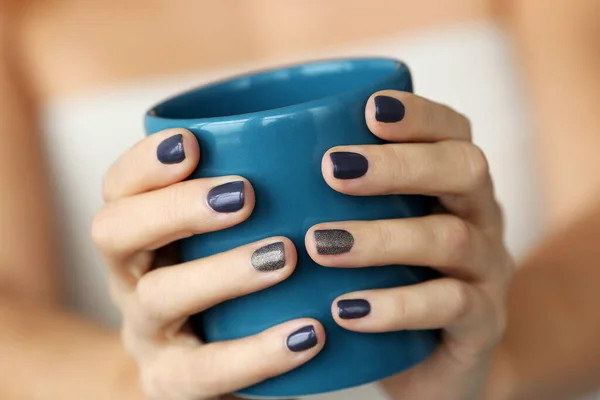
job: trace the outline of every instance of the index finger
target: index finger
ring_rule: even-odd
[[[151,135],[143,139],[130,148],[114,162],[105,176],[103,183],[103,197],[106,202],[111,202],[126,197],[162,188],[183,180],[189,176],[197,166],[200,155],[199,145],[194,135],[188,130],[176,128],[162,131]]]
[[[385,140],[393,142],[435,142],[445,140],[471,140],[471,129],[469,120],[461,114],[447,106],[431,101],[411,93],[392,90],[384,90],[374,94],[369,98],[365,110],[365,116],[367,124],[372,133]]]

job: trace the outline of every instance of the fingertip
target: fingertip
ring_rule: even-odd
[[[252,213],[255,206],[255,192],[252,185],[249,180],[243,177],[239,176],[235,176],[231,178],[242,181],[244,184],[243,197],[244,205],[242,211],[244,214],[244,219],[247,219]]]
[[[407,103],[412,95],[411,93],[394,90],[383,90],[375,93],[370,96],[365,107],[365,120],[370,131],[375,135],[385,140],[394,141],[395,134],[398,130],[398,123],[404,121],[407,107]]]
[[[377,127],[377,121],[375,118],[375,109],[374,98],[378,95],[379,91],[370,96],[366,104],[365,109],[365,119],[368,127],[371,132],[375,134]]]
[[[345,329],[361,332],[368,332],[373,330],[369,327],[372,314],[372,306],[367,293],[358,292],[341,295],[331,303],[331,311],[334,321],[340,326]]]
[[[314,240],[314,231],[319,228],[317,227],[320,225],[315,225],[311,227],[310,227],[308,231],[306,232],[304,240],[305,248],[310,257],[314,260],[314,259],[313,255],[316,254],[316,246]]]
[[[331,182],[333,179],[333,167],[331,159],[331,153],[336,151],[339,147],[335,147],[330,149],[323,155],[321,164],[322,174],[324,179],[329,186],[331,186]]]
[[[369,173],[369,160],[367,154],[368,146],[349,145],[347,146],[339,146],[329,149],[324,155],[322,159],[322,174],[325,181],[332,189],[340,193],[353,195],[360,194],[362,188]]]
[[[184,129],[177,129],[179,134],[183,135],[183,144],[186,157],[195,168],[198,164],[201,156],[199,143],[195,135],[191,131]]]
[[[352,260],[353,257],[351,253],[355,243],[354,235],[351,232],[352,221],[347,221],[343,222],[331,222],[314,225],[307,232],[305,236],[305,247],[311,259],[321,266],[330,267],[349,267],[355,264]]]
[[[309,229],[305,235],[305,248],[309,256],[315,262],[320,265],[325,267],[329,267],[334,265],[332,258],[325,255],[320,254],[318,249],[317,242],[315,235],[317,231],[323,231],[328,229],[328,224],[318,224],[313,226]]]
[[[297,257],[298,257],[296,248],[293,242],[289,238],[285,237],[280,237],[280,239],[284,245],[286,261],[286,267],[289,271],[290,275],[295,269],[297,265]]]
[[[303,318],[298,320],[290,321],[285,330],[285,347],[288,352],[298,356],[306,361],[313,357],[321,351],[325,345],[326,339],[326,335],[324,327],[318,320],[310,318]]]
[[[265,330],[260,333],[237,340],[216,342],[200,347],[204,354],[204,361],[213,357],[216,362],[210,362],[212,378],[211,383],[220,379],[226,384],[225,390],[222,385],[208,392],[215,395],[240,389],[292,370],[309,361],[317,355],[324,347],[326,338],[324,329],[321,323],[311,318],[301,318],[280,324]]]
[[[184,169],[195,168],[198,163],[200,155],[199,143],[193,133],[188,130],[181,128],[172,128],[153,134],[149,138],[152,142],[152,147],[155,147],[155,160],[163,166],[173,166],[173,168],[180,166],[179,170]]]
[[[323,178],[328,186],[335,191],[342,192],[343,182],[335,178],[334,173],[334,168],[331,154],[340,151],[340,147],[335,147],[328,150],[323,156],[321,165],[322,173]]]
[[[252,213],[255,203],[255,194],[252,184],[244,177],[237,175],[230,175],[213,178],[211,178],[214,182],[206,194],[206,199],[209,209],[223,218],[230,219],[230,216],[235,216],[235,220],[240,222],[246,220]]]
[[[266,278],[271,279],[277,282],[285,280],[294,272],[297,262],[297,252],[293,243],[289,238],[278,236],[262,240],[251,245],[251,249],[252,253],[250,257],[250,262],[255,271],[261,273],[267,272]]]
[[[162,188],[181,181],[188,177],[198,165],[200,154],[199,146],[195,137],[191,132],[184,129],[177,128],[165,130],[148,136],[138,142],[125,152],[112,164],[103,180],[103,199],[108,202],[116,200],[120,198]]]

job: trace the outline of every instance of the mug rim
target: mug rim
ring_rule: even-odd
[[[237,120],[243,120],[258,116],[264,117],[296,112],[302,109],[315,107],[327,102],[333,98],[342,97],[359,92],[370,86],[374,86],[389,79],[404,70],[409,73],[407,65],[402,61],[389,57],[353,57],[349,58],[335,58],[317,59],[300,62],[283,64],[278,66],[261,69],[253,69],[244,73],[230,75],[195,87],[168,97],[155,104],[145,112],[146,120],[167,121],[173,121],[195,123],[201,122],[206,123]],[[387,73],[381,77],[365,84],[359,85],[350,89],[330,94],[310,100],[279,107],[269,108],[269,109],[223,116],[188,118],[173,118],[156,115],[156,109],[175,99],[201,91],[257,76],[267,76],[278,72],[308,67],[323,66],[330,64],[382,62],[380,61],[391,62],[396,65]]]

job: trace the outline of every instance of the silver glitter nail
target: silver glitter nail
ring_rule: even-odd
[[[351,233],[345,230],[337,229],[330,229],[326,230],[318,230],[314,231],[314,236],[317,252],[321,255],[331,255],[345,253],[351,250],[354,244],[354,238]]]
[[[251,263],[255,270],[262,272],[277,270],[285,266],[285,257],[284,242],[276,242],[257,249],[251,256]]]

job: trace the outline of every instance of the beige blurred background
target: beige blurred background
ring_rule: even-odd
[[[14,3],[19,9],[22,46],[31,74],[44,97],[64,96],[104,85],[152,76],[216,68],[249,62],[272,61],[291,56],[392,35],[409,35],[429,28],[447,26],[475,20],[493,20],[503,10],[493,0],[327,0],[223,0],[217,1],[195,0],[85,0],[19,0]]]

